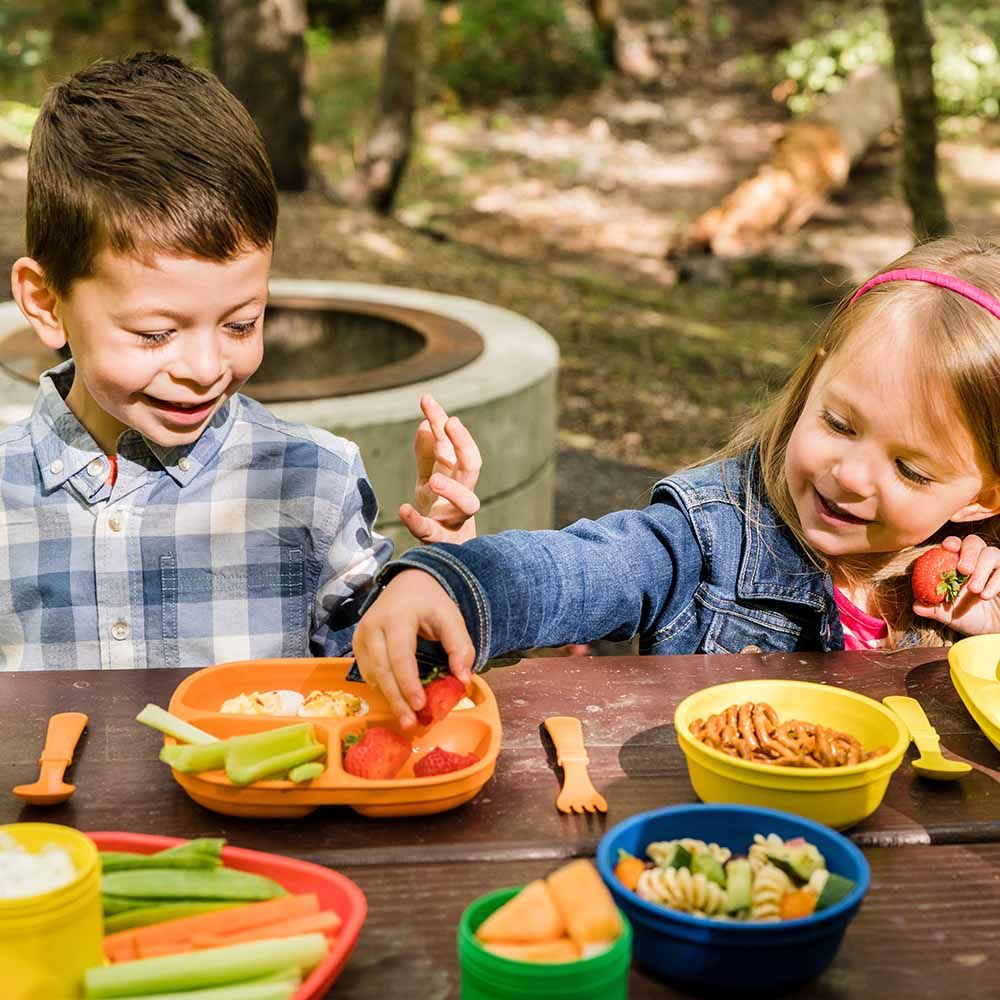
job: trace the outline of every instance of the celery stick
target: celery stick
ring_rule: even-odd
[[[165,746],[160,749],[160,760],[175,769],[184,773],[198,773],[211,770],[217,770],[224,767],[228,741],[218,740],[210,744],[189,744]]]
[[[101,893],[108,897],[121,897],[146,900],[155,899],[174,899],[181,900],[204,899],[261,900],[285,894],[285,890],[276,882],[263,876],[228,868],[203,869],[126,870],[103,875],[101,879]]]
[[[255,779],[246,777],[259,762],[314,745],[312,722],[273,729],[258,733],[234,737],[229,740],[226,755],[226,773],[234,783],[244,784]],[[314,758],[307,756],[286,765],[286,769]]]
[[[325,745],[318,743],[310,743],[304,747],[261,759],[241,762],[237,759],[233,759],[232,755],[227,755],[226,768],[227,775],[234,784],[244,785],[269,776],[283,773],[299,765],[312,761],[326,753]]]
[[[291,781],[298,783],[315,780],[325,771],[325,765],[317,761],[313,761],[299,765],[289,770],[288,776]]]
[[[184,743],[203,744],[215,742],[217,738],[203,731],[153,704],[147,704],[143,710],[135,717],[137,721],[166,734]]]
[[[170,920],[243,905],[241,902],[224,900],[200,900],[187,902],[166,902],[156,901],[155,905],[142,905],[111,914],[105,912],[104,929],[107,935],[123,930],[146,926]]]
[[[293,996],[301,980],[286,979],[265,981],[257,980],[201,989],[176,992],[134,995],[130,995],[122,1000],[286,1000]]]
[[[327,950],[327,940],[321,932],[278,939],[268,939],[196,951],[184,954],[151,958],[89,968],[84,975],[85,996],[90,1000],[138,996],[151,993],[200,989],[213,986],[230,985],[266,976],[290,966],[307,971],[319,964]]]
[[[100,852],[102,872],[106,874],[113,871],[143,868],[203,868],[218,867],[221,863],[221,850],[225,843],[224,838],[199,838],[152,854],[143,854],[131,852],[105,851]]]

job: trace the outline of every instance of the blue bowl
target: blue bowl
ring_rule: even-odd
[[[741,996],[753,993],[771,995],[794,988],[820,974],[834,958],[850,920],[855,916],[870,882],[870,867],[860,850],[846,838],[827,827],[795,815],[764,808],[719,804],[698,804],[662,808],[634,816],[610,829],[600,841],[597,854],[598,869],[618,904],[634,926],[633,958],[655,977],[699,993],[726,991]],[[807,917],[775,923],[725,922],[690,915],[656,906],[624,887],[613,874],[620,848],[643,859],[649,842],[691,837],[719,844],[745,856],[755,833],[776,833],[784,839],[803,837],[816,846],[825,858],[828,869],[857,883],[851,893],[837,904]]]

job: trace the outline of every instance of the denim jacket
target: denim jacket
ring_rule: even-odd
[[[441,544],[412,549],[382,570],[377,581],[380,588],[401,570],[418,567],[432,574],[452,596],[462,612],[477,652],[477,670],[490,658],[515,650],[638,636],[643,654],[724,653],[844,649],[844,637],[830,576],[815,567],[765,497],[755,451],[736,458],[705,465],[665,478],[654,487],[649,507],[616,512],[595,521],[581,520],[560,531],[510,531],[469,541],[463,545]]]

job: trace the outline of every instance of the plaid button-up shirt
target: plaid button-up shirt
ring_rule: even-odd
[[[31,417],[0,432],[0,670],[193,667],[247,658],[349,654],[354,624],[375,572],[389,558],[392,543],[372,530],[378,506],[355,445],[327,432],[282,421],[251,399],[236,394],[221,408],[195,444],[163,449],[130,429],[118,439],[117,478],[108,485],[109,460],[65,404],[74,373],[71,360],[44,374]]]

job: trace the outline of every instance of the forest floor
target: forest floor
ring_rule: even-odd
[[[641,503],[655,478],[714,451],[768,390],[780,385],[826,310],[846,288],[910,247],[910,217],[898,185],[898,141],[887,132],[854,170],[849,180],[799,232],[776,239],[768,256],[725,262],[702,257],[681,274],[663,256],[676,228],[711,206],[763,161],[787,118],[764,82],[743,71],[738,40],[694,57],[667,37],[660,39],[664,78],[647,88],[612,76],[597,91],[545,102],[507,101],[499,108],[457,112],[435,103],[419,114],[419,142],[392,218],[336,207],[317,194],[283,195],[273,274],[283,276],[352,280],[419,287],[487,300],[526,315],[550,332],[560,345],[558,522]],[[946,121],[940,146],[941,180],[952,222],[960,233],[1000,234],[1000,124]],[[365,102],[341,103],[363,65],[370,90],[380,41],[374,29],[327,47],[313,59],[312,84],[317,117],[316,157],[334,179],[348,169],[353,150],[327,119],[354,115]],[[0,267],[22,253],[25,157],[10,148],[0,162]]]

